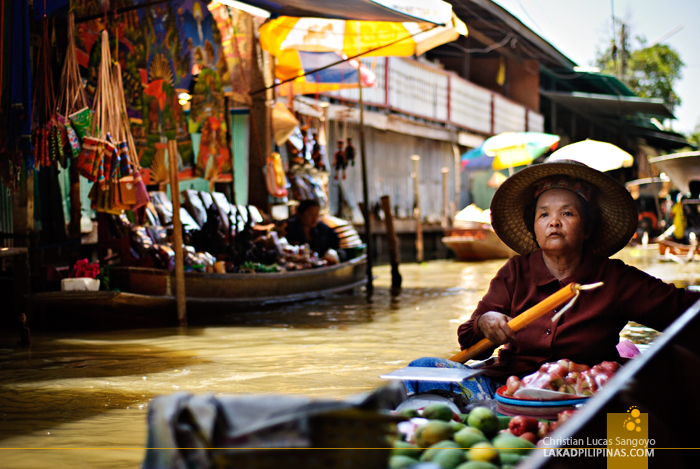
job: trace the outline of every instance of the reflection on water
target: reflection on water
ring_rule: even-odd
[[[398,296],[391,296],[389,267],[376,268],[375,294],[370,301],[361,295],[340,295],[333,298],[239,314],[231,313],[216,327],[85,333],[35,335],[31,352],[12,350],[15,336],[4,336],[0,345],[0,360],[0,448],[25,448],[1,450],[2,467],[55,467],[59,465],[97,467],[138,467],[144,453],[147,405],[152,396],[182,391],[197,393],[301,393],[312,396],[341,397],[370,390],[384,383],[377,377],[422,356],[450,357],[458,351],[455,328],[471,314],[503,260],[474,263],[443,261],[401,266],[404,288]],[[684,285],[700,283],[700,266],[658,263],[655,252],[626,249],[620,257],[658,277]],[[631,327],[624,334],[634,342],[645,343],[652,337],[648,329]]]

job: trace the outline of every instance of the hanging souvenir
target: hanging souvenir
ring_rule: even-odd
[[[91,120],[90,135],[84,137],[81,152],[78,159],[78,169],[87,179],[95,182],[93,199],[96,210],[109,213],[121,213],[123,205],[115,203],[115,180],[119,165],[119,153],[117,149],[118,141],[113,140],[112,135],[119,137],[121,121],[117,107],[117,99],[113,88],[111,58],[108,35],[106,30],[101,32],[101,58],[92,110],[94,114]],[[85,118],[85,112],[81,110],[79,115]],[[92,161],[92,171],[87,171]]]
[[[287,182],[282,163],[280,153],[274,152],[267,158],[266,167],[266,182],[268,191],[272,197],[281,198],[287,197],[288,193],[287,188]]]
[[[323,160],[320,141],[319,142],[319,137],[317,132],[313,132],[313,144],[311,153],[311,157],[316,168],[322,171],[325,171],[325,166]]]
[[[64,152],[70,152],[71,156],[77,158],[81,150],[80,140],[85,134],[90,125],[89,118],[91,112],[87,107],[87,102],[81,81],[76,53],[74,14],[71,10],[68,14],[68,44],[60,82],[60,92],[58,103],[57,125],[60,131],[61,142],[61,148],[65,148]],[[81,118],[87,121],[80,138],[70,119],[71,114],[75,116],[77,121],[81,123]],[[79,115],[87,110],[87,116]]]
[[[73,122],[81,122],[75,126],[83,136],[82,149],[78,158],[78,166],[80,173],[90,181],[102,181],[104,176],[104,163],[105,155],[110,158],[115,148],[111,143],[106,140],[107,133],[114,127],[114,99],[111,81],[111,56],[109,46],[108,32],[104,30],[101,35],[101,59],[98,74],[98,81],[93,103],[93,114],[91,118],[89,113],[84,109],[70,116]],[[90,127],[89,131],[81,124],[85,124],[90,121]],[[98,210],[105,205],[98,203]]]
[[[351,164],[353,167],[355,164],[355,149],[353,145],[352,144],[352,140],[349,136],[347,139],[347,145],[345,149],[345,156],[346,164]]]
[[[345,180],[346,178],[346,174],[347,162],[344,151],[343,146],[344,143],[342,139],[337,140],[337,149],[334,155],[334,161],[333,165],[335,170],[334,179],[338,180],[340,171],[342,171],[342,179]]]
[[[119,145],[120,163],[120,170],[122,177],[120,180],[120,186],[122,202],[131,206],[132,211],[145,205],[150,201],[146,187],[141,177],[139,160],[133,136],[130,128],[130,124],[127,112],[124,90],[121,78],[121,70],[119,64],[115,64],[114,83],[114,88],[117,99],[118,109],[124,135],[123,142]],[[134,159],[129,156],[129,150],[133,151]]]

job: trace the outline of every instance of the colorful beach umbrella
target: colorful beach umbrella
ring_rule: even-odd
[[[492,167],[493,162],[493,158],[484,153],[482,146],[479,146],[468,151],[461,155],[460,162],[462,171],[467,171],[489,169]]]
[[[482,146],[484,153],[495,158],[492,167],[496,170],[508,169],[513,167],[531,164],[534,160],[557,147],[560,137],[555,135],[537,132],[506,132],[497,135],[486,140]]]
[[[574,143],[565,146],[551,154],[546,161],[569,160],[574,160],[585,164],[592,168],[605,172],[625,167],[633,166],[634,160],[633,156],[615,145],[609,143],[587,139],[587,140]]]

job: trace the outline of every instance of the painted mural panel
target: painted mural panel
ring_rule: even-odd
[[[197,173],[214,178],[231,171],[231,155],[225,144],[226,125],[223,116],[223,95],[222,78],[229,78],[225,56],[216,22],[202,0],[175,0],[170,2],[121,13],[116,18],[107,16],[107,26],[114,57],[118,57],[123,73],[126,100],[141,164],[144,168],[150,168],[152,182],[167,178],[165,149],[168,140],[178,140],[178,162],[181,170],[201,165],[195,164],[190,131],[208,133],[200,142],[200,154],[206,159],[203,169]],[[105,19],[101,18],[77,24],[78,58],[87,83],[88,94],[94,92],[101,49],[95,46],[100,33],[105,26]],[[98,14],[104,11],[104,1],[74,0],[73,5],[77,17]],[[184,92],[193,95],[192,123],[188,121],[177,96]],[[147,0],[122,0],[109,7],[120,8],[142,4]],[[208,158],[211,154],[216,154],[212,161],[216,163],[214,168]]]

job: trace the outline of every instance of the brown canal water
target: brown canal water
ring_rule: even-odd
[[[385,383],[377,376],[404,366],[411,360],[423,356],[449,357],[458,351],[455,328],[470,315],[503,260],[476,263],[445,261],[401,265],[404,288],[397,297],[389,294],[390,274],[388,266],[376,268],[375,294],[370,302],[362,295],[349,295],[227,317],[223,325],[186,329],[165,329],[88,333],[35,334],[31,351],[19,351],[10,347],[18,339],[13,335],[0,337],[0,468],[82,467],[138,468],[145,453],[147,406],[153,396],[181,391],[196,393],[285,393],[337,398],[371,390]],[[659,278],[683,286],[700,283],[700,264],[659,263],[657,251],[626,248],[619,257]],[[622,334],[639,344],[648,343],[657,333],[631,324]]]

